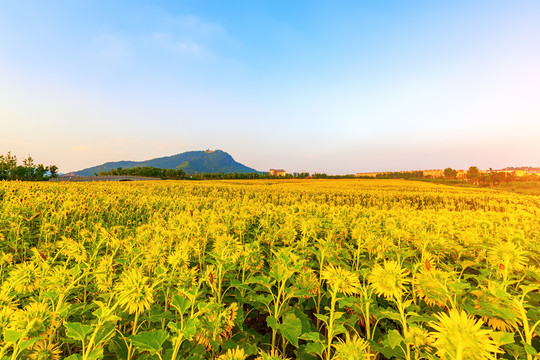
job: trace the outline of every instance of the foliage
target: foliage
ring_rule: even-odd
[[[33,158],[29,156],[23,160],[23,165],[18,165],[17,157],[9,152],[5,155],[0,154],[0,180],[10,180],[33,181],[43,181],[48,180],[51,178],[57,177],[57,172],[58,168],[54,165],[46,166],[42,164],[34,164]]]

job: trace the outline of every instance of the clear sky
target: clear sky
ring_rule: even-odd
[[[260,170],[274,168],[335,174],[389,170],[404,170],[477,166],[482,169],[521,165],[540,166],[540,1],[457,0],[449,1],[357,1],[216,1],[54,1],[0,0],[0,153],[13,152],[21,159],[29,154],[38,162],[57,165],[63,173],[111,161],[149,159],[193,150],[220,149],[229,152],[237,161]]]

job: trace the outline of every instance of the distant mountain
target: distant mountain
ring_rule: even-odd
[[[214,151],[190,151],[175,155],[137,162],[138,161],[129,161],[107,162],[107,163],[75,172],[76,175],[85,176],[91,176],[95,173],[99,174],[102,171],[107,171],[118,168],[151,167],[180,170],[181,169],[187,173],[256,173],[260,172],[237,162],[226,152],[219,150]]]

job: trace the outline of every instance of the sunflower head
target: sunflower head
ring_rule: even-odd
[[[33,262],[24,262],[16,265],[14,269],[10,272],[8,282],[13,288],[17,292],[32,292],[39,287],[39,276],[37,268]]]
[[[364,339],[360,337],[356,334],[351,338],[348,332],[346,336],[344,341],[339,338],[339,343],[334,345],[336,351],[332,359],[335,360],[360,360],[369,359],[368,343]]]
[[[372,287],[377,295],[390,299],[394,298],[396,299],[401,298],[405,290],[405,286],[409,281],[406,277],[408,272],[405,268],[404,270],[398,262],[391,260],[389,261],[385,261],[383,265],[379,264],[376,265],[368,276],[368,279]]]
[[[222,355],[217,358],[219,360],[244,360],[248,357],[247,356],[242,348],[241,350],[238,345],[235,349],[229,349],[226,353]]]
[[[328,265],[321,273],[321,278],[325,279],[329,285],[332,291],[336,293],[342,293],[348,295],[356,294],[360,292],[360,282],[357,274],[351,272],[347,270],[333,265]]]
[[[131,314],[137,313],[140,314],[146,310],[149,310],[151,305],[154,301],[153,292],[153,286],[149,284],[149,278],[143,275],[142,270],[134,268],[124,272],[121,276],[120,281],[117,285],[115,291],[118,295],[118,301],[121,306]]]
[[[258,357],[254,360],[289,360],[289,359],[281,355],[280,355],[278,351],[274,349],[273,348],[270,352],[266,352],[262,351],[260,352]]]
[[[417,296],[425,301],[431,307],[436,306],[445,307],[450,293],[447,286],[450,281],[450,273],[430,267],[430,270],[424,269],[414,275],[414,283]]]
[[[527,260],[525,251],[518,245],[511,241],[501,241],[488,251],[487,258],[491,265],[500,272],[506,271],[511,272],[521,270],[525,267]]]
[[[406,342],[410,344],[415,348],[420,350],[421,349],[430,349],[432,342],[433,344],[433,338],[428,331],[420,327],[416,326],[411,326],[408,331]]]
[[[12,313],[9,325],[8,326],[11,330],[20,331],[27,330],[30,337],[44,333],[50,324],[51,317],[53,314],[46,303],[38,302],[29,303],[24,309],[19,309]]]
[[[59,346],[44,339],[42,339],[33,345],[31,353],[28,355],[30,359],[35,360],[60,360],[62,351],[61,351]]]
[[[67,238],[62,236],[62,240],[57,245],[60,250],[60,253],[65,256],[72,259],[78,263],[81,263],[87,260],[87,253],[84,245],[72,239]]]
[[[438,321],[429,323],[435,331],[431,334],[435,340],[432,347],[435,347],[437,356],[443,359],[464,359],[479,360],[493,358],[493,354],[502,353],[497,344],[491,337],[491,330],[482,329],[482,321],[477,320],[472,317],[468,316],[466,312],[453,309],[447,313],[440,313],[435,315]]]

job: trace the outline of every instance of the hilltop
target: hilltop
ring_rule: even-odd
[[[219,150],[213,151],[191,151],[169,156],[143,161],[126,161],[108,162],[101,165],[80,170],[75,172],[74,175],[87,176],[91,176],[101,172],[119,168],[152,167],[167,169],[182,170],[188,174],[201,173],[258,173],[260,172],[235,161],[231,155],[226,152]]]

